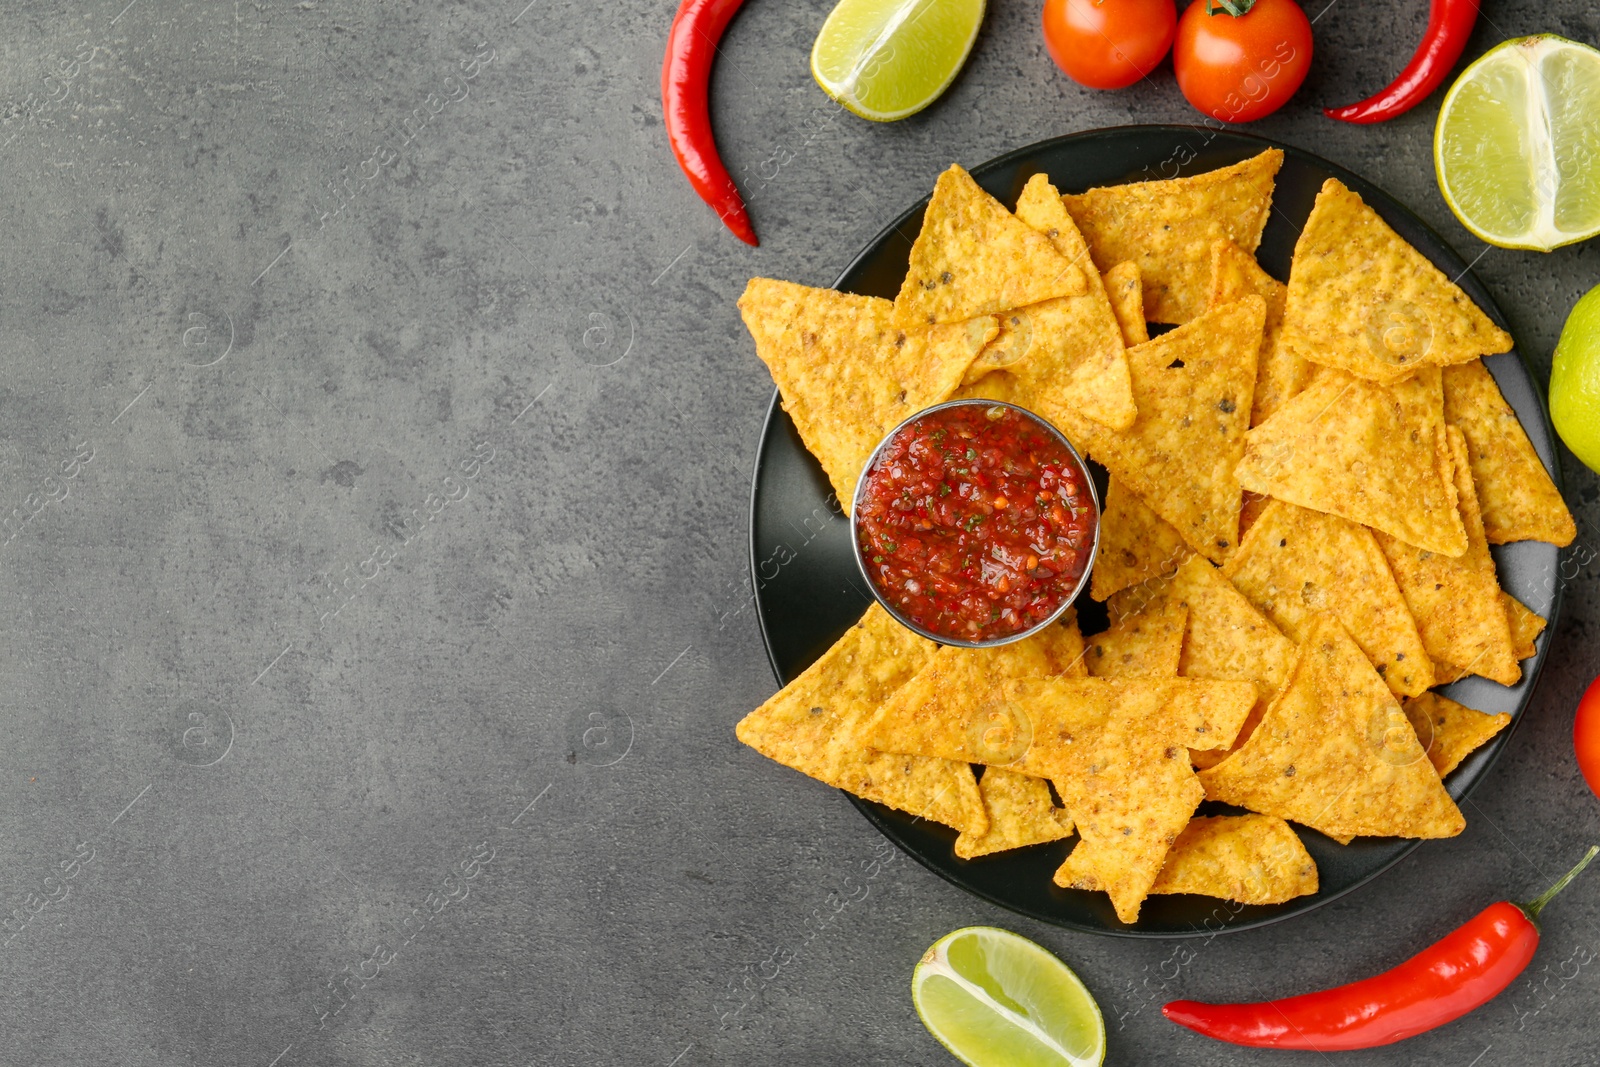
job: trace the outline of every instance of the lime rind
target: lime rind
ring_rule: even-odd
[[[811,53],[811,73],[821,88],[833,99],[861,118],[883,122],[895,121],[919,112],[941,96],[961,71],[977,38],[985,10],[985,0],[841,0],[824,23]]]
[[[1444,96],[1435,130],[1434,159],[1438,184],[1448,206],[1467,229],[1486,242],[1500,247],[1547,251],[1600,234],[1600,128],[1593,119],[1600,107],[1600,51],[1554,35],[1537,35],[1504,42],[1467,67]]]
[[[1104,1022],[1096,1002],[1071,969],[1042,947],[1013,933],[993,927],[967,927],[948,934],[933,945],[918,964],[912,982],[913,1001],[925,1026],[953,1055],[971,1067],[1094,1067],[1103,1062],[1105,1049]]]

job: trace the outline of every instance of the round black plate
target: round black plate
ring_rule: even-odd
[[[1343,847],[1316,832],[1296,827],[1319,867],[1321,892],[1280,905],[1246,906],[1199,896],[1152,896],[1145,901],[1137,925],[1121,924],[1104,894],[1059,889],[1050,878],[1077,838],[965,862],[953,856],[954,831],[854,797],[850,798],[883,834],[931,870],[980,897],[1025,915],[1063,927],[1128,936],[1183,937],[1259,926],[1310,910],[1372,879],[1419,845],[1413,840],[1364,838]],[[797,676],[859,618],[871,600],[852,556],[848,526],[819,466],[805,448],[774,395],[755,466],[751,516],[752,579],[765,646],[780,685]],[[1129,181],[1167,178],[1215,169],[1257,154],[1272,142],[1244,134],[1181,126],[1142,126],[1089,131],[1021,148],[971,170],[978,183],[1009,206],[1032,174],[1043,172],[1065,193]],[[1492,299],[1455,252],[1415,215],[1368,181],[1305,151],[1281,145],[1285,153],[1270,220],[1257,253],[1260,264],[1273,276],[1286,280],[1295,240],[1324,179],[1335,176],[1363,197],[1395,230],[1461,286],[1502,328],[1507,324]],[[1453,699],[1480,710],[1512,712],[1514,730],[1545,660],[1560,601],[1558,548],[1544,543],[1526,542],[1493,548],[1503,587],[1550,622],[1519,684],[1511,689],[1473,677],[1445,689]],[[842,291],[893,298],[899,289],[926,204],[924,199],[869,242],[835,284]],[[1560,479],[1548,420],[1537,387],[1514,351],[1485,360],[1546,466]],[[1469,793],[1509,742],[1509,728],[1455,769],[1446,785],[1458,802]],[[1104,610],[1086,597],[1078,599],[1085,634],[1104,626]],[[1201,810],[1232,810],[1208,803]]]

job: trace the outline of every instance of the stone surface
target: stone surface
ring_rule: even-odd
[[[925,945],[960,924],[1002,923],[1070,960],[1106,1010],[1115,1062],[1268,1063],[1177,1030],[1158,1015],[1165,999],[1258,997],[1349,980],[1392,965],[1499,897],[1534,894],[1600,835],[1600,817],[1570,757],[1570,708],[1595,670],[1597,479],[1566,456],[1568,494],[1581,518],[1554,655],[1526,721],[1470,804],[1462,837],[1426,845],[1371,885],[1289,924],[1210,941],[1136,942],[1063,932],[1000,912],[894,854],[843,798],[741,749],[731,725],[773,690],[746,587],[748,479],[770,389],[733,304],[752,273],[826,284],[880,226],[928,190],[937,172],[1053,135],[1113,124],[1193,120],[1167,69],[1120,94],[1082,91],[1057,74],[1041,46],[1037,2],[994,2],[967,69],[939,104],[901,124],[874,126],[834,110],[807,75],[807,52],[828,5],[753,2],[729,30],[713,88],[718,136],[765,243],[746,249],[693,197],[663,141],[657,83],[670,2],[114,2],[102,5],[11,4],[0,49],[0,507],[13,510],[0,555],[0,670],[6,741],[0,753],[0,989],[6,1063],[491,1065],[950,1063],[914,1017],[907,979]],[[1541,377],[1566,310],[1597,276],[1594,245],[1536,255],[1483,248],[1449,216],[1431,177],[1433,100],[1387,126],[1339,127],[1316,112],[1380,87],[1421,35],[1426,4],[1334,2],[1317,14],[1316,68],[1292,106],[1252,128],[1370,175],[1447,236],[1496,295]],[[1575,1062],[1590,1055],[1600,947],[1600,884],[1589,880],[1550,908],[1541,955],[1509,994],[1462,1022],[1353,1064]],[[1593,41],[1600,15],[1573,0],[1512,0],[1487,11],[1468,52],[1541,30]]]

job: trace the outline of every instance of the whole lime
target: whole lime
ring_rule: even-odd
[[[1581,297],[1569,314],[1555,349],[1549,391],[1549,404],[1552,421],[1560,437],[1578,458],[1592,470],[1600,472],[1600,285]]]

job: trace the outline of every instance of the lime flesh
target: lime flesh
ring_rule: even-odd
[[[977,36],[985,8],[984,0],[841,0],[826,20],[812,49],[811,66],[813,77],[828,95],[861,117],[876,121],[895,121],[922,110],[942,94],[962,68]]]
[[[956,1057],[971,1067],[1099,1067],[1105,1055],[1105,1029],[1099,1008],[1080,980],[1066,965],[1042,947],[1018,935],[993,927],[966,927],[950,933],[932,945],[915,968],[912,983],[913,1001],[925,1026]]]
[[[1450,88],[1441,106],[1434,137],[1435,170],[1444,199],[1463,225],[1484,241],[1502,247],[1546,251],[1600,234],[1600,50],[1555,36],[1541,35],[1504,42],[1470,65]]]
[[[1549,394],[1551,419],[1560,437],[1580,460],[1592,470],[1600,472],[1600,286],[1582,296],[1570,313],[1554,352]]]

